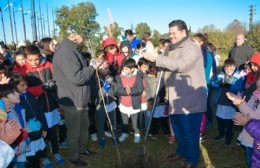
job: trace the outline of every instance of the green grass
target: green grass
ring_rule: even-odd
[[[168,139],[164,135],[160,135],[160,136],[157,140],[153,140],[148,138],[146,146],[147,150],[145,157],[143,158],[138,155],[140,144],[134,144],[133,139],[133,134],[128,139],[119,145],[119,149],[123,167],[156,168],[154,167],[167,168],[178,168],[181,164],[177,162],[170,162],[166,160],[167,155],[175,152],[177,144],[176,142],[172,145],[168,144]],[[199,163],[197,168],[245,168],[246,166],[245,160],[244,149],[236,145],[236,138],[242,129],[237,127],[234,130],[235,135],[234,136],[232,145],[228,147],[225,146],[224,141],[220,141],[216,142],[214,138],[217,134],[217,130],[213,128],[207,130],[206,141],[201,143],[201,155]],[[108,139],[105,148],[100,148],[96,142],[89,141],[89,148],[94,151],[98,152],[98,158],[93,159],[86,157],[80,157],[88,163],[90,168],[109,168],[120,167],[117,154],[116,149],[111,139]],[[60,153],[64,156],[66,160],[66,164],[60,167],[72,168],[73,166],[68,162],[69,158],[68,150],[60,150]]]

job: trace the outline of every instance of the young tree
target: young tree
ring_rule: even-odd
[[[137,25],[135,29],[135,33],[138,38],[142,39],[143,34],[146,33],[152,33],[151,29],[147,23],[141,23],[137,24]]]

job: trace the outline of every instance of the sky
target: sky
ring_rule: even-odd
[[[168,25],[172,20],[183,19],[193,32],[197,32],[199,28],[213,24],[217,28],[224,30],[226,26],[236,19],[240,21],[248,28],[249,24],[249,6],[253,4],[255,9],[254,16],[254,22],[260,22],[260,0],[181,0],[133,0],[129,1],[121,0],[87,0],[95,5],[98,15],[95,20],[103,27],[109,24],[109,19],[107,13],[107,9],[109,8],[114,21],[118,23],[119,26],[125,29],[130,29],[132,24],[134,27],[139,23],[147,23],[153,31],[155,29],[162,33],[168,33]],[[39,11],[39,2],[41,6],[41,11],[45,18],[47,18],[47,12],[49,15],[50,30],[53,31],[52,12],[52,8],[59,8],[64,5],[70,7],[81,2],[87,2],[82,0],[34,0],[35,4],[36,12]],[[0,0],[0,6],[2,9],[4,21],[7,43],[12,41],[11,29],[8,10],[4,11],[4,7],[8,4],[8,0]],[[18,41],[23,40],[23,29],[21,12],[19,11],[15,13],[17,29],[17,37]],[[30,13],[25,16],[27,38],[32,41],[32,30],[31,28]],[[25,12],[30,9],[31,0],[22,0]],[[13,4],[14,10],[20,7],[20,0],[9,0]],[[0,20],[0,40],[3,40],[2,22]],[[47,25],[47,20],[45,23],[45,35],[48,36]],[[46,3],[48,5],[48,13],[46,8]],[[14,35],[14,41],[16,41],[15,34]]]

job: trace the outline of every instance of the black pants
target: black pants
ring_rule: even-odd
[[[92,134],[97,133],[96,122],[96,117],[95,119],[96,111],[96,105],[91,103],[90,102],[88,106],[89,108],[89,125],[90,123],[89,128],[89,133]]]
[[[223,119],[219,117],[215,117],[217,118],[217,122],[218,126],[219,136],[223,136],[222,137],[226,136],[226,140],[231,141],[233,136],[233,120],[231,119]]]
[[[59,127],[59,143],[65,142],[67,139],[67,134],[66,136],[67,129],[65,125],[65,124],[57,126]]]
[[[26,164],[26,168],[39,168],[40,166],[40,158],[44,157],[45,156],[46,148],[42,151],[41,150],[36,152],[34,156],[30,156],[26,157],[27,161]]]
[[[150,132],[152,135],[156,135],[159,134],[160,128],[162,129],[163,133],[167,135],[170,134],[170,131],[168,123],[168,117],[162,117],[160,118],[152,118],[152,120]]]
[[[57,125],[56,125],[52,127],[47,129],[47,136],[46,138],[49,143],[50,141],[51,147],[51,153],[53,154],[57,154],[58,152],[58,146],[57,131]]]

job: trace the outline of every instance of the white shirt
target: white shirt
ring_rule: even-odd
[[[12,160],[14,158],[15,154],[14,150],[6,143],[4,141],[0,140],[0,167],[2,168],[6,168]]]

